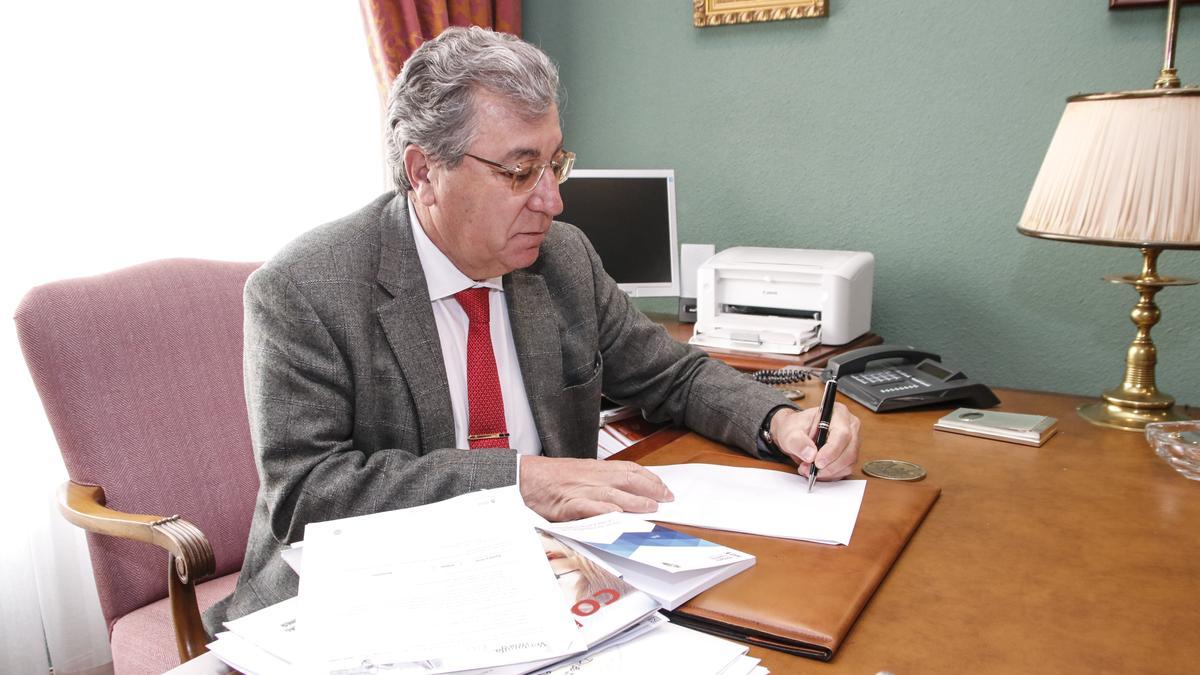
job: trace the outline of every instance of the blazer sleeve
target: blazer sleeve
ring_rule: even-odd
[[[679,343],[660,325],[647,318],[604,270],[596,252],[585,243],[593,271],[599,344],[603,362],[603,388],[607,396],[622,403],[638,405],[650,421],[671,421],[719,442],[737,447],[756,457],[758,431],[767,413],[778,405],[793,405],[776,389],[758,383],[719,360],[710,357],[699,349]]]
[[[366,448],[355,446],[355,381],[346,355],[302,289],[281,271],[268,265],[252,274],[245,289],[245,328],[244,377],[251,432],[260,478],[260,498],[265,502],[273,535],[285,544],[301,539],[307,523],[419,505],[476,490],[515,484],[517,452],[507,449],[474,450],[446,449],[420,454],[420,448]]]

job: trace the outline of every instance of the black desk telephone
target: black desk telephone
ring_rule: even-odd
[[[967,379],[963,373],[941,364],[939,355],[903,346],[884,344],[853,350],[829,359],[827,366],[827,378],[836,378],[839,391],[875,412],[880,412],[938,403],[959,402],[974,408],[988,408],[999,404],[999,400],[987,386]]]

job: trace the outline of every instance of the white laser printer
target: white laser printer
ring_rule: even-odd
[[[706,347],[799,355],[817,344],[844,345],[870,330],[874,258],[869,252],[751,247],[732,247],[712,256],[699,267],[697,283],[697,321],[691,343]]]

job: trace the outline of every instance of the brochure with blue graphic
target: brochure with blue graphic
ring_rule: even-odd
[[[606,514],[571,522],[539,524],[539,528],[577,543],[583,551],[619,572],[625,581],[658,600],[667,610],[672,610],[706,589],[754,565],[756,560],[752,555],[626,514]]]

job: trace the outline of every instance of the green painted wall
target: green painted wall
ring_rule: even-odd
[[[689,0],[524,0],[524,32],[559,64],[567,95],[563,116],[567,146],[578,153],[581,168],[675,168],[681,243],[869,250],[877,259],[873,329],[889,340],[929,348],[991,385],[1092,394],[1120,383],[1125,350],[1135,331],[1127,316],[1137,297],[1131,288],[1103,282],[1103,275],[1135,273],[1141,268],[1138,251],[1044,241],[1018,235],[1015,225],[1069,94],[1149,87],[1161,65],[1166,8],[1109,12],[1106,0],[832,0],[829,18],[694,29]],[[1166,289],[1158,297],[1164,318],[1151,334],[1159,346],[1158,387],[1186,404],[1200,404],[1200,287]],[[1177,61],[1184,83],[1200,83],[1200,5],[1182,8]],[[1161,273],[1200,277],[1200,251],[1167,251],[1160,258]]]

